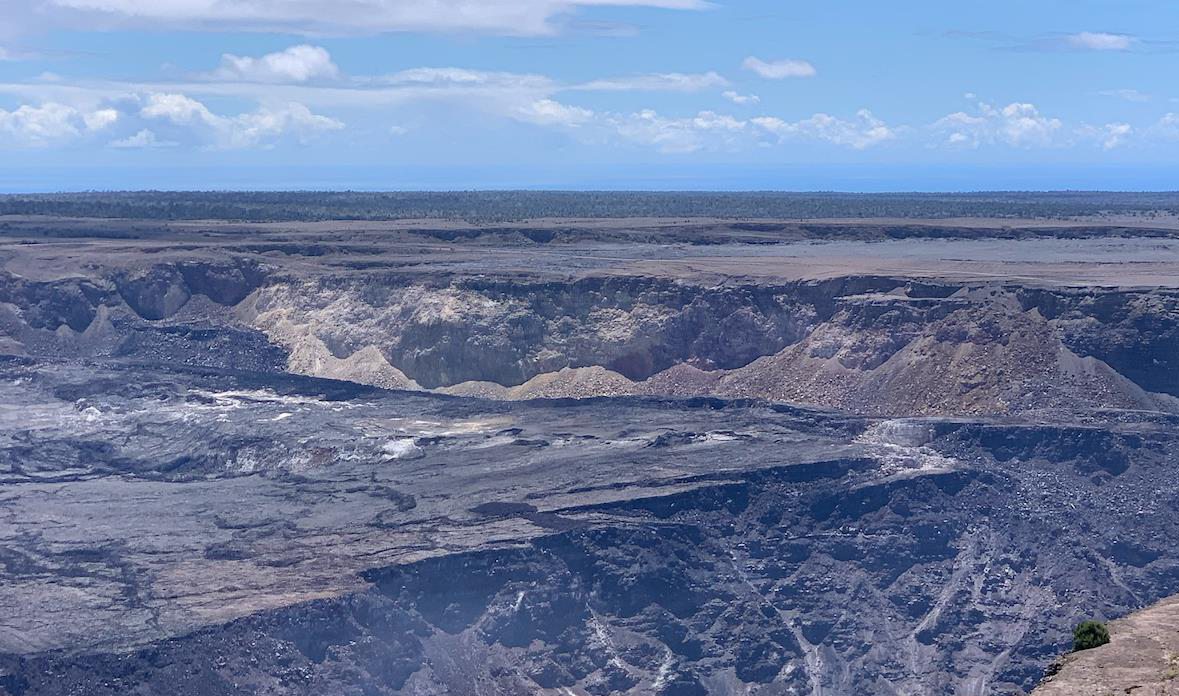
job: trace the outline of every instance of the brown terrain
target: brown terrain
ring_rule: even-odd
[[[1179,693],[1179,597],[1170,597],[1150,607],[1109,623],[1110,643],[1100,647],[1067,655],[1052,669],[1058,670],[1032,692],[1032,696],[1120,696],[1127,693],[1136,696],[1173,696]]]

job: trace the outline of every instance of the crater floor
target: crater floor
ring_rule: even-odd
[[[0,259],[0,694],[706,694],[1011,694],[1033,689],[1083,618],[1114,618],[1179,592],[1175,470],[1179,440],[1179,238],[1170,228],[1120,222],[585,220],[482,226],[427,222],[243,223],[14,218],[4,221]]]

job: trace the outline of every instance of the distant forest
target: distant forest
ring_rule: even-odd
[[[425,218],[494,222],[546,217],[691,217],[791,219],[884,217],[907,218],[962,217],[1062,218],[1103,214],[1157,215],[1179,213],[1179,193],[1041,192],[989,192],[950,194],[905,193],[879,194],[751,192],[584,192],[546,191],[390,192],[99,192],[0,196],[0,214],[177,220],[212,219],[253,221],[378,220]]]

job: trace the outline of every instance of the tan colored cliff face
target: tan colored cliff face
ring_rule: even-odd
[[[366,286],[314,281],[268,285],[242,304],[244,318],[289,352],[288,371],[397,388],[433,388],[446,393],[504,399],[561,398],[630,395],[754,398],[810,404],[876,415],[984,415],[1043,414],[1054,409],[1108,408],[1162,410],[1177,408],[1170,397],[1172,373],[1167,368],[1179,296],[1157,292],[1109,293],[1097,298],[1114,308],[1094,307],[1094,298],[1077,293],[1023,295],[1002,285],[939,288],[946,297],[926,297],[902,281],[885,278],[848,278],[839,282],[728,289],[665,285],[645,278],[612,278],[606,292],[590,283],[522,285],[512,292],[473,287],[395,286],[373,304],[360,300]],[[1154,359],[1154,370],[1137,367]]]
[[[1155,605],[1110,623],[1111,642],[1098,648],[1067,655],[1062,659],[1058,673],[1049,677],[1032,692],[1032,696],[1105,696],[1129,694],[1133,696],[1173,696],[1179,694],[1179,596],[1173,596]]]
[[[493,230],[458,237],[325,223],[314,227],[244,226],[231,232],[184,232],[183,243],[167,243],[172,230],[139,230],[146,240],[73,239],[50,244],[35,236],[0,246],[0,351],[30,356],[103,357],[327,377],[385,387],[509,399],[635,395],[766,399],[809,404],[881,416],[960,415],[1047,418],[1099,409],[1179,411],[1179,238],[1161,230],[1091,230],[1082,238],[1040,229],[904,228],[831,227],[818,239],[774,225],[753,237],[748,225],[585,228],[563,243]]]

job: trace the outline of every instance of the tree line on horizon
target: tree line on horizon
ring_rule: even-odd
[[[194,192],[139,191],[0,195],[0,215],[29,215],[174,220],[301,221],[338,220],[456,219],[478,222],[499,222],[539,218],[619,217],[687,217],[795,219],[892,217],[897,218],[973,217],[1062,218],[1107,214],[1144,216],[1179,215],[1179,192],[1022,192],[916,193],[656,192],[558,191],[365,192],[347,191],[321,192]]]

